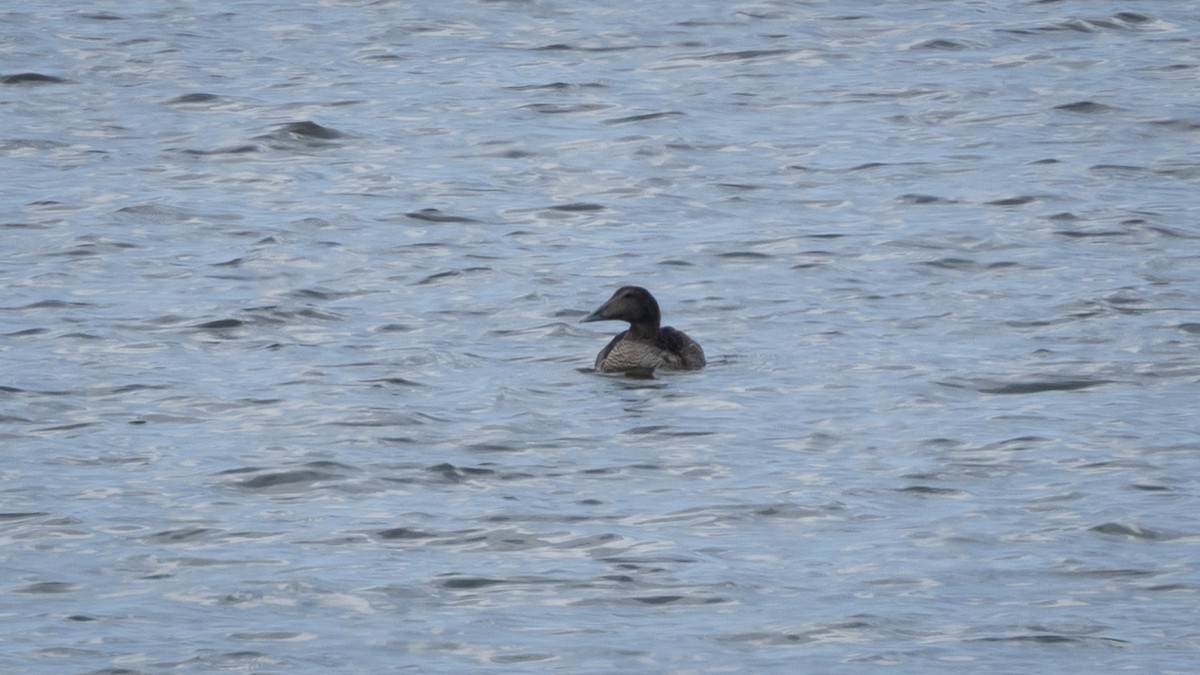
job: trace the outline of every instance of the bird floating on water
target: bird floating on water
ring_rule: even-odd
[[[609,300],[592,313],[582,318],[581,322],[616,320],[630,322],[630,328],[618,334],[600,351],[595,360],[595,369],[602,372],[651,372],[657,368],[681,370],[701,369],[707,364],[703,350],[698,343],[683,332],[670,327],[661,327],[661,313],[657,302],[647,289],[636,286],[626,286],[617,290]]]

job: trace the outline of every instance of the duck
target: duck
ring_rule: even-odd
[[[651,373],[658,368],[674,370],[696,370],[705,367],[706,361],[702,347],[685,333],[668,326],[661,326],[661,313],[657,301],[649,291],[639,286],[624,286],[615,291],[611,298],[593,312],[582,318],[580,323],[610,320],[627,321],[630,327],[616,335],[595,357],[595,370],[606,373],[623,372]]]

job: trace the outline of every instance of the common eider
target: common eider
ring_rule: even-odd
[[[661,315],[657,301],[646,289],[635,286],[626,286],[617,290],[609,300],[592,313],[582,318],[581,322],[616,320],[630,322],[630,328],[618,334],[600,351],[595,360],[595,369],[602,372],[650,372],[658,368],[684,370],[700,369],[706,365],[704,353],[700,345],[683,332],[670,327],[660,327]]]

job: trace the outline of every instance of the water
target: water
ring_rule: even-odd
[[[1197,222],[1200,17],[1188,4],[1061,2],[642,3],[576,2],[107,3],[4,11],[0,47],[0,229],[0,354],[0,594],[0,667],[6,672],[877,672],[1192,671],[1200,648],[1200,425],[1195,418],[1200,307],[1200,226]],[[590,373],[593,357],[620,325],[576,323],[627,281],[650,287],[672,323],[705,345],[709,369],[642,380]]]

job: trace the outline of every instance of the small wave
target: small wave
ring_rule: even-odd
[[[277,125],[271,132],[258,136],[254,140],[262,140],[269,146],[277,150],[316,149],[335,145],[334,141],[345,138],[347,134],[336,129],[308,120]]]
[[[969,389],[988,394],[1007,395],[1030,394],[1057,391],[1073,391],[1086,389],[1111,383],[1113,381],[1104,379],[1070,378],[1063,377],[1059,379],[1053,378],[1024,380],[1013,382],[1000,382],[985,380],[970,382],[944,381],[940,383],[944,386]]]
[[[198,92],[183,95],[167,100],[166,104],[185,104],[208,103],[217,101],[222,98],[218,95]]]
[[[1117,110],[1117,108],[1092,101],[1086,100],[1055,106],[1055,109],[1073,113],[1092,114],[1103,113]]]
[[[33,72],[26,72],[9,75],[0,76],[0,84],[13,85],[34,84],[32,85],[45,84],[58,84],[67,83],[70,81],[56,76]]]
[[[1177,538],[1175,535],[1137,525],[1130,525],[1114,522],[1109,522],[1089,528],[1089,531],[1104,535],[1152,541],[1166,541]]]
[[[610,125],[616,125],[649,121],[671,117],[683,116],[686,113],[675,111],[665,111],[652,113],[640,114],[604,120],[603,124]]]
[[[404,214],[411,219],[436,223],[471,223],[480,222],[475,219],[469,217],[444,213],[438,209],[434,208],[428,208]]]
[[[930,39],[911,46],[907,49],[916,50],[957,51],[969,49],[970,45],[962,42],[946,39]]]

